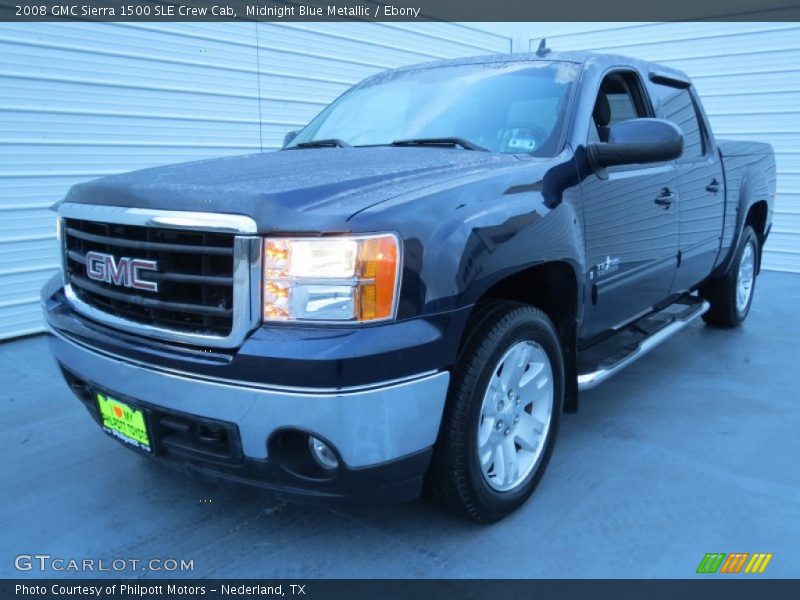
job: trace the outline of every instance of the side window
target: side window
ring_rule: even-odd
[[[607,141],[611,126],[622,121],[649,116],[639,79],[634,73],[628,71],[608,74],[602,82],[594,105],[593,118],[597,136],[602,141]],[[590,133],[590,138],[595,136]]]
[[[634,119],[640,116],[637,112],[630,94],[626,91],[621,91],[617,92],[612,92],[607,94],[608,101],[610,106],[610,125],[623,121]]]
[[[703,157],[705,153],[705,142],[702,128],[701,128],[694,102],[689,89],[673,87],[661,84],[654,84],[659,106],[659,116],[671,121],[681,128],[684,136],[684,149],[681,160],[686,161],[696,160]]]

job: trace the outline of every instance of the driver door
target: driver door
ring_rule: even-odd
[[[586,339],[622,325],[651,310],[653,306],[669,296],[676,270],[679,238],[678,205],[678,178],[674,161],[645,165],[627,165],[608,168],[604,178],[595,173],[589,174],[581,185],[584,225],[588,293],[582,338]],[[594,125],[588,133],[587,142],[607,141],[610,128],[618,122],[630,119],[648,117],[653,114],[638,73],[627,70],[606,75],[600,87],[593,112]]]

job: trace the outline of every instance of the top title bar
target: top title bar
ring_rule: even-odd
[[[700,20],[711,21],[800,21],[800,4],[795,0],[670,0],[633,2],[629,0],[394,0],[387,2],[373,2],[354,0],[133,0],[0,0],[0,21],[14,22],[73,21],[181,21],[189,22],[238,21],[455,21],[464,22],[573,21],[663,21]]]

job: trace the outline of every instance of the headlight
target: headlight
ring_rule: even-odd
[[[399,240],[392,233],[370,236],[323,238],[271,238],[264,241],[264,294],[263,317],[265,321],[373,321],[391,318],[395,314],[399,273]]]

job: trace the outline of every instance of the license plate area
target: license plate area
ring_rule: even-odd
[[[101,426],[105,432],[126,444],[145,452],[153,453],[153,445],[148,426],[146,415],[144,410],[121,401],[106,393],[95,392],[95,399],[97,403]]]

